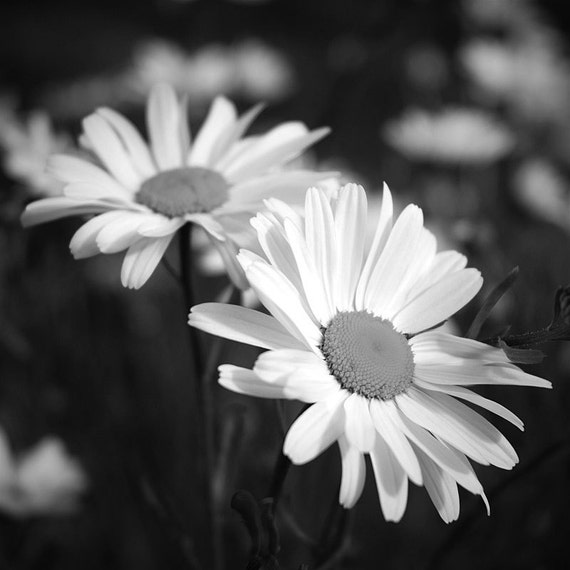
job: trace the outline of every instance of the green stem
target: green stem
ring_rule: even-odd
[[[197,463],[200,472],[199,477],[206,501],[206,519],[203,525],[209,530],[213,570],[219,570],[221,566],[221,534],[219,522],[216,512],[213,486],[214,480],[214,415],[213,404],[206,374],[203,354],[197,328],[187,326],[193,366],[193,384],[195,392],[195,405],[198,428],[199,459]],[[191,225],[187,224],[180,229],[180,274],[184,297],[186,315],[196,303],[192,269]]]

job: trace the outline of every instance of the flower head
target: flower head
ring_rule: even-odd
[[[280,167],[326,134],[326,128],[309,131],[302,122],[290,122],[279,125],[262,136],[242,136],[261,109],[259,105],[238,119],[233,103],[220,96],[213,103],[205,123],[191,143],[183,102],[178,100],[173,90],[167,85],[158,85],[150,94],[147,110],[147,120],[150,144],[146,143],[136,129],[126,118],[110,109],[102,108],[85,119],[83,140],[101,165],[65,155],[51,157],[49,168],[54,175],[66,183],[62,197],[41,200],[28,206],[22,217],[24,225],[32,225],[72,215],[96,214],[72,237],[70,248],[76,258],[127,250],[121,273],[123,286],[140,288],[152,274],[176,232],[189,221],[205,229],[224,258],[228,272],[238,287],[247,285],[234,255],[238,249],[233,237],[239,234],[244,225],[239,219],[247,219],[261,208],[263,198],[277,196],[293,203],[301,200],[306,186],[332,175],[302,170],[280,172]]]
[[[252,370],[230,365],[220,366],[220,383],[230,390],[259,397],[297,399],[312,405],[293,422],[284,441],[284,452],[296,465],[311,461],[334,442],[339,442],[343,470],[339,501],[346,508],[354,506],[362,491],[365,478],[365,454],[370,456],[384,518],[398,522],[407,504],[408,480],[425,487],[441,517],[447,522],[457,519],[459,511],[458,485],[487,499],[468,459],[510,470],[519,459],[510,443],[493,425],[461,401],[467,401],[499,415],[522,429],[522,422],[506,408],[466,388],[475,384],[503,384],[549,387],[551,383],[523,372],[509,361],[501,349],[439,331],[436,327],[465,305],[480,289],[483,280],[476,269],[466,268],[466,257],[454,251],[436,252],[436,238],[423,226],[422,210],[409,204],[394,222],[391,195],[386,187],[374,241],[366,253],[362,229],[368,216],[364,189],[349,183],[330,201],[318,188],[307,191],[305,220],[284,204],[272,199],[268,214],[260,214],[252,221],[267,260],[243,250],[239,257],[248,279],[270,315],[231,305],[205,304],[193,307],[188,323],[210,333],[268,349],[258,358]]]
[[[87,485],[85,473],[77,461],[69,456],[60,440],[52,437],[44,438],[38,444],[21,456],[14,458],[4,433],[0,429],[0,457],[2,464],[0,471],[0,509],[17,516],[63,514],[77,509],[80,494],[84,492]]]
[[[417,109],[408,110],[400,119],[388,123],[381,132],[385,141],[410,159],[439,163],[458,164],[483,164],[492,162],[505,156],[513,148],[514,140],[509,130],[489,115],[480,110],[454,107],[450,107],[436,113],[432,113]]]

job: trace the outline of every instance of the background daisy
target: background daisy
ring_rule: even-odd
[[[48,164],[50,172],[66,184],[62,197],[40,200],[29,205],[22,217],[23,225],[29,226],[69,216],[95,214],[72,238],[70,248],[75,258],[83,258],[102,253],[114,253],[127,250],[122,267],[121,280],[125,287],[138,289],[148,280],[177,231],[188,222],[202,226],[223,257],[230,277],[241,288],[248,286],[234,258],[238,248],[234,240],[250,216],[260,209],[264,197],[277,196],[293,203],[300,201],[306,187],[332,175],[302,170],[280,172],[279,168],[328,133],[326,128],[309,131],[302,122],[283,123],[261,136],[242,137],[261,109],[259,105],[238,119],[234,105],[222,96],[215,100],[203,126],[191,143],[183,101],[178,100],[172,88],[162,83],[151,91],[147,108],[147,120],[150,142],[146,143],[133,125],[123,116],[110,109],[102,108],[84,120],[82,140],[100,164],[65,155],[53,156]]]

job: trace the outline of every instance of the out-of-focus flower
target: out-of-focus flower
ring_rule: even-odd
[[[535,5],[530,0],[463,0],[462,5],[464,15],[474,24],[485,27],[513,33],[525,33],[543,25],[541,16]]]
[[[6,107],[0,113],[0,148],[2,152],[2,164],[7,174],[24,185],[27,190],[35,197],[62,195],[63,184],[45,170],[48,157],[55,153],[70,151],[72,147],[71,140],[64,134],[55,132],[47,113],[38,110],[31,113],[24,119],[19,118],[11,107]]]
[[[570,96],[570,65],[552,42],[543,38],[512,42],[484,40],[475,40],[465,45],[460,52],[460,59],[472,82],[488,96],[506,104],[513,113],[531,122],[538,122],[548,120],[556,122],[561,116],[565,116],[568,112]]]
[[[565,230],[570,232],[570,197],[567,190],[568,186],[561,173],[549,162],[543,159],[529,159],[520,165],[514,174],[513,187],[517,201],[526,208],[530,214],[559,226]]]
[[[459,517],[458,485],[487,499],[468,459],[509,470],[519,461],[516,452],[501,432],[460,399],[478,405],[523,428],[521,420],[504,407],[465,388],[477,384],[551,387],[548,381],[525,373],[509,361],[503,350],[434,329],[470,301],[483,285],[479,271],[466,267],[466,257],[454,251],[436,252],[436,238],[424,228],[422,210],[410,204],[393,223],[391,194],[387,188],[372,248],[366,253],[362,229],[368,213],[363,188],[347,184],[332,203],[318,188],[307,191],[305,220],[279,200],[270,201],[270,215],[259,214],[253,223],[268,261],[246,250],[238,255],[251,285],[271,315],[236,306],[207,303],[192,308],[188,324],[210,333],[267,349],[257,360],[252,370],[231,365],[220,366],[220,384],[235,392],[268,398],[296,399],[312,405],[297,418],[286,435],[283,451],[296,464],[308,463],[336,441],[340,445],[342,472],[339,502],[348,509],[360,498],[365,480],[365,454],[370,456],[383,513],[386,520],[400,521],[407,504],[408,480],[424,486],[443,520],[449,522]]]
[[[410,109],[400,118],[390,122],[382,129],[381,133],[385,141],[411,160],[456,164],[479,164],[493,162],[505,156],[513,148],[514,140],[509,130],[497,120],[485,112],[476,109],[449,107],[437,112],[430,112],[418,109]]]
[[[259,40],[248,39],[231,46],[216,44],[207,45],[192,53],[188,53],[183,49],[163,40],[154,40],[141,44],[135,53],[133,67],[127,75],[127,80],[135,94],[145,97],[152,85],[163,82],[171,84],[178,92],[188,95],[194,104],[203,103],[220,94],[237,96],[256,101],[260,100],[273,101],[286,97],[294,87],[295,81],[293,70],[285,58],[280,52]]]
[[[137,97],[146,97],[152,86],[158,83],[168,83],[179,93],[188,95],[194,104],[202,104],[219,94],[231,94],[233,82],[233,74],[232,63],[221,45],[211,45],[201,49],[192,56],[182,49],[171,43],[161,40],[152,40],[139,45],[135,52],[132,69],[128,74],[128,81]]]
[[[146,143],[133,125],[124,116],[103,107],[83,121],[85,141],[104,168],[86,160],[58,154],[49,161],[50,171],[66,184],[63,197],[40,200],[29,205],[21,218],[25,226],[33,225],[69,216],[97,214],[76,232],[69,244],[73,255],[78,258],[127,250],[122,267],[121,279],[124,286],[139,289],[150,277],[177,231],[188,222],[199,225],[206,231],[224,259],[227,271],[237,287],[247,288],[248,284],[235,258],[240,238],[248,219],[260,209],[265,198],[275,196],[294,203],[302,201],[306,188],[334,174],[300,170],[282,172],[280,167],[327,134],[327,127],[311,131],[301,122],[283,123],[263,135],[241,138],[260,110],[259,105],[238,119],[234,105],[222,96],[215,100],[202,128],[191,143],[186,118],[184,102],[179,101],[170,85],[160,84],[150,93],[146,116],[151,144]]]
[[[43,515],[55,515],[73,512],[78,508],[80,496],[87,489],[87,478],[80,464],[74,459],[70,457],[59,439],[51,437],[45,438],[28,451],[17,457],[13,456],[4,432],[0,428],[0,509],[14,516],[21,517]]]
[[[287,97],[295,87],[295,77],[292,68],[281,53],[258,40],[250,39],[242,42],[233,49],[236,74],[234,92],[252,100],[262,100],[275,101]]]

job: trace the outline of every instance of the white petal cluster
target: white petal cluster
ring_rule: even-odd
[[[519,460],[510,443],[491,423],[462,402],[469,402],[492,412],[522,428],[522,422],[506,408],[471,391],[467,386],[481,384],[550,387],[549,382],[523,372],[510,362],[502,350],[433,329],[473,299],[483,282],[478,270],[466,268],[467,258],[454,251],[437,252],[435,237],[423,226],[422,210],[411,204],[394,220],[391,195],[386,186],[372,247],[365,251],[366,195],[361,187],[350,184],[342,188],[336,199],[328,199],[320,189],[310,189],[307,193],[304,218],[278,200],[267,201],[268,212],[251,220],[267,260],[245,250],[238,256],[247,277],[269,315],[241,307],[209,303],[193,307],[188,324],[213,334],[267,349],[258,358],[252,370],[226,364],[220,367],[220,384],[235,392],[267,398],[295,399],[312,404],[290,427],[284,442],[284,452],[296,465],[311,461],[333,443],[339,443],[342,465],[340,504],[350,509],[361,495],[365,478],[365,454],[370,456],[382,511],[387,520],[399,521],[407,505],[408,481],[424,486],[443,520],[449,522],[459,517],[458,485],[487,499],[469,460],[510,470]],[[412,385],[391,399],[368,398],[343,388],[331,372],[321,351],[323,332],[336,313],[362,310],[391,322],[397,332],[407,337],[414,361]]]

